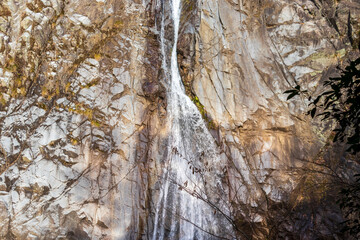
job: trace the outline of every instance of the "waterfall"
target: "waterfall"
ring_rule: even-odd
[[[173,22],[174,36],[173,45],[171,51],[170,70],[166,61],[167,57],[165,38],[165,7],[163,6],[160,37],[161,39],[161,49],[163,60],[162,65],[164,72],[172,79],[168,83],[167,95],[168,103],[167,108],[168,114],[167,118],[169,135],[168,148],[166,159],[164,161],[164,169],[158,201],[155,206],[155,210],[154,228],[152,236],[152,240],[163,239],[217,239],[214,235],[219,234],[221,226],[220,225],[219,214],[214,214],[214,208],[210,208],[210,200],[207,196],[211,189],[218,189],[221,184],[218,177],[219,173],[206,171],[206,166],[210,165],[215,168],[221,164],[216,145],[203,120],[196,106],[185,93],[178,67],[177,58],[177,45],[179,30],[181,11],[181,0],[171,0],[171,17]],[[208,185],[206,181],[212,181]]]

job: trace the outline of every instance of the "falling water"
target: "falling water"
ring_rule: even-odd
[[[210,173],[205,171],[207,164],[215,167],[220,165],[220,159],[216,150],[216,145],[211,135],[208,131],[202,118],[196,106],[185,93],[178,67],[177,60],[177,45],[181,11],[181,0],[171,0],[171,16],[173,21],[174,31],[174,39],[171,54],[170,70],[166,61],[165,30],[165,20],[164,5],[163,8],[160,37],[161,39],[161,50],[163,57],[163,61],[162,66],[165,73],[171,75],[171,80],[168,85],[168,91],[167,95],[168,103],[168,125],[170,134],[164,172],[162,178],[162,186],[160,190],[159,199],[156,205],[156,213],[154,223],[153,240],[161,239],[212,239],[215,235],[219,233],[220,221],[209,204],[211,200],[207,197],[207,193],[213,189],[221,185],[215,172]],[[210,180],[210,184],[205,183]]]

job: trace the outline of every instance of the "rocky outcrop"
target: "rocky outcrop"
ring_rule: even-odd
[[[166,75],[161,69],[161,51],[159,41],[160,16],[170,7],[156,0],[135,1],[97,0],[34,0],[24,1],[5,0],[0,3],[0,228],[0,239],[147,239],[151,236],[154,202],[159,190],[158,178],[162,171],[162,162],[168,135],[163,129],[166,112]],[[309,200],[310,196],[327,193],[327,188],[305,191],[307,185],[325,186],[326,180],[318,176],[304,178],[303,169],[320,170],[308,162],[315,159],[327,141],[328,133],[319,131],[320,123],[312,121],[305,114],[308,100],[297,98],[288,102],[282,92],[299,83],[313,93],[322,91],[319,83],[328,77],[359,42],[359,1],[302,1],[270,0],[264,1],[226,0],[184,1],[177,55],[187,95],[193,99],[217,142],[223,158],[229,164],[223,168],[223,184],[229,191],[229,206],[232,210],[231,222],[238,230],[238,237],[251,236],[259,238],[295,238],[300,234],[310,240],[321,236],[336,238],[337,230],[334,226],[342,219],[331,203],[324,207]],[[172,30],[171,20],[168,16],[165,20],[167,30]],[[164,37],[171,47],[172,33]],[[326,198],[319,197],[315,200],[328,203]],[[306,204],[312,204],[311,212]]]
[[[299,84],[309,91],[310,96],[322,91],[322,81],[335,73],[335,68],[358,47],[349,32],[358,28],[359,4],[354,2],[308,1],[200,1],[197,19],[193,21],[193,39],[189,45],[189,34],[185,34],[180,42],[187,56],[192,56],[192,62],[189,68],[189,60],[183,59],[182,64],[183,69],[184,79],[191,78],[188,90],[194,99],[199,99],[200,110],[205,109],[206,119],[213,130],[215,137],[229,162],[227,173],[231,204],[235,212],[234,221],[244,228],[248,228],[248,234],[260,239],[301,236],[311,240],[323,236],[331,236],[339,230],[338,226],[325,224],[330,221],[339,223],[343,220],[333,205],[329,213],[329,203],[324,195],[330,188],[325,186],[330,180],[325,176],[309,177],[314,161],[329,166],[329,158],[324,161],[319,160],[324,144],[329,141],[329,134],[320,130],[324,128],[320,122],[314,121],[306,115],[308,102],[307,98],[298,98],[287,102],[284,91]],[[290,216],[296,214],[299,205],[299,212],[306,213],[306,217]],[[317,204],[315,198],[319,198],[326,207]],[[322,225],[321,230],[313,229],[315,225]],[[243,222],[252,222],[254,226],[248,226]],[[316,189],[309,187],[313,183]],[[326,172],[330,169],[320,170]]]
[[[151,33],[148,27],[147,5],[136,1],[56,1],[5,1],[1,3],[2,16],[1,41],[1,83],[2,87],[1,140],[2,157],[1,162],[1,238],[18,239],[95,239],[107,236],[117,239],[138,234],[141,229],[139,216],[144,210],[139,204],[143,190],[139,175],[139,150],[140,134],[146,126],[146,119],[151,104],[146,98],[141,86],[146,76],[147,50],[151,40]]]

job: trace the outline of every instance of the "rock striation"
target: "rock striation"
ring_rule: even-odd
[[[0,7],[0,239],[151,239],[157,202],[159,196],[168,136],[165,126],[168,111],[166,90],[167,76],[162,67],[162,51],[160,41],[161,21],[164,20],[166,53],[173,47],[173,24],[170,15],[170,1],[141,0],[2,0]],[[342,239],[338,223],[344,221],[331,196],[330,180],[318,172],[328,173],[329,169],[319,168],[322,163],[339,159],[343,149],[334,154],[327,153],[330,136],[323,123],[312,120],[306,115],[308,100],[300,97],[287,101],[284,91],[300,83],[311,95],[323,91],[322,82],[336,72],[336,67],[353,54],[360,38],[360,2],[355,0],[334,1],[330,0],[183,0],[178,47],[178,62],[186,93],[196,105],[217,144],[223,164],[220,182],[226,193],[229,223],[234,229],[233,238],[246,239],[319,239]],[[216,193],[211,193],[209,199],[219,199]]]

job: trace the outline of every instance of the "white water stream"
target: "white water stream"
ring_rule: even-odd
[[[220,160],[213,137],[209,133],[203,120],[196,106],[185,93],[178,67],[177,58],[177,45],[179,30],[181,11],[181,0],[171,0],[171,16],[173,21],[174,31],[174,40],[171,53],[171,63],[169,68],[166,60],[167,56],[165,40],[165,14],[164,9],[162,14],[161,29],[161,49],[163,60],[162,65],[165,75],[171,76],[171,80],[168,84],[167,96],[168,102],[167,108],[168,112],[168,122],[169,138],[167,158],[164,163],[165,165],[159,197],[156,207],[154,223],[154,230],[152,236],[152,240],[173,239],[218,239],[213,236],[219,233],[219,220],[215,217],[214,210],[206,201],[210,201],[207,197],[206,193],[211,189],[210,185],[217,187],[221,185],[214,172],[199,172],[193,171],[199,169],[206,169],[206,166],[210,165],[215,167],[220,164]],[[212,184],[205,185],[210,178]]]

